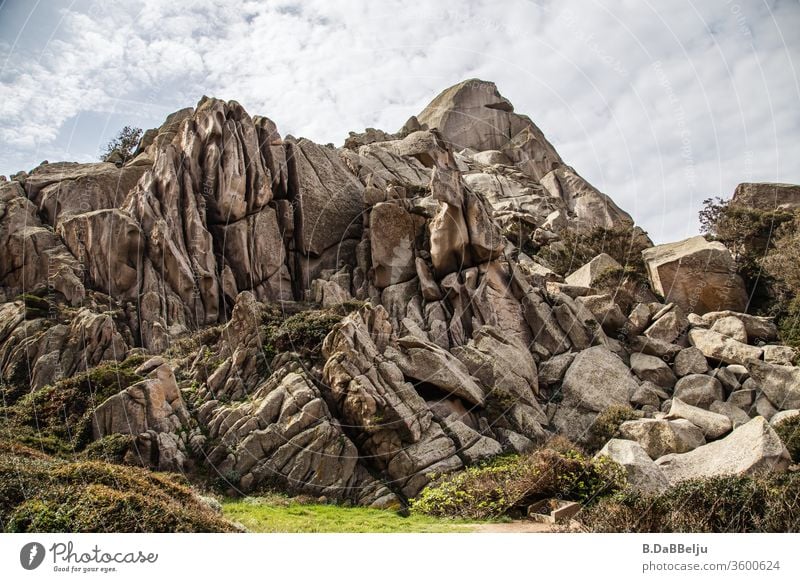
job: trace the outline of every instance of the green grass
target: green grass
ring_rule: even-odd
[[[228,519],[241,524],[251,532],[270,533],[452,533],[472,531],[480,522],[438,518],[420,515],[404,517],[392,511],[359,507],[348,507],[320,504],[304,504],[278,496],[272,496],[268,498],[251,498],[223,501],[223,515]]]

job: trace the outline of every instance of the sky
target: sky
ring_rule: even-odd
[[[350,131],[373,127],[395,132],[444,88],[470,77],[492,80],[520,113],[529,115],[572,167],[631,214],[656,242],[669,242],[696,234],[702,200],[714,196],[730,197],[738,183],[752,181],[800,183],[800,2],[796,0],[540,0],[443,0],[424,2],[390,0],[214,1],[208,0],[0,0],[0,175],[31,169],[44,160],[92,161],[122,126],[158,127],[168,113],[195,104],[204,95],[239,101],[251,115],[265,115],[277,122],[280,132],[340,146]]]

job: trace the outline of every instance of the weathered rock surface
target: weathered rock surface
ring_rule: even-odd
[[[720,437],[729,432],[732,428],[732,424],[730,420],[727,416],[705,410],[701,408],[684,403],[678,398],[672,399],[667,419],[685,419],[700,428],[707,439],[715,439]]]
[[[612,405],[626,406],[629,398],[637,387],[637,383],[622,360],[603,346],[595,346],[582,351],[577,355],[567,371],[562,386],[565,402],[585,409],[589,411],[599,412]]]
[[[598,280],[605,275],[612,271],[622,270],[622,266],[618,262],[608,255],[603,253],[599,255],[570,275],[565,280],[568,284],[581,287],[586,287],[590,288],[595,287]]]
[[[623,438],[635,441],[646,451],[650,458],[655,459],[671,453],[682,453],[690,451],[706,443],[702,430],[687,420],[683,419],[670,420],[658,419],[639,419],[641,420],[626,421],[620,425],[620,434]]]
[[[708,358],[728,364],[743,364],[752,359],[760,360],[763,353],[762,348],[748,345],[714,331],[700,328],[695,328],[689,331],[689,341]]]
[[[640,445],[633,441],[618,439],[611,439],[606,444],[597,454],[597,456],[606,456],[618,463],[625,469],[628,482],[634,490],[650,494],[657,494],[668,488],[669,482],[660,469]]]
[[[135,438],[125,461],[161,470],[215,472],[232,489],[250,492],[267,485],[375,507],[397,507],[419,493],[433,475],[446,473],[503,453],[529,451],[557,433],[583,443],[602,410],[633,405],[642,419],[623,424],[623,440],[611,441],[605,450],[625,465],[632,483],[646,491],[660,491],[666,483],[649,457],[690,451],[742,424],[747,413],[779,418],[781,407],[796,406],[794,352],[778,344],[774,321],[742,313],[740,280],[729,276],[730,255],[700,237],[644,252],[654,287],[666,303],[609,255],[599,253],[571,275],[559,262],[573,237],[610,228],[652,245],[630,217],[565,163],[530,119],[518,114],[492,83],[470,80],[446,90],[396,134],[373,129],[349,135],[342,149],[281,135],[270,118],[249,116],[238,103],[205,98],[146,133],[132,159],[97,164],[47,163],[0,183],[0,364],[4,402],[13,407],[24,395],[107,361],[138,354],[157,355],[136,372],[147,376],[95,408],[94,438],[122,432]]]
[[[703,326],[713,327],[718,320],[732,317],[742,322],[750,342],[751,343],[772,341],[777,338],[777,328],[774,322],[771,318],[726,310],[706,313],[702,317]]]
[[[708,369],[708,363],[702,351],[695,347],[691,347],[682,350],[676,355],[673,368],[676,375],[682,377],[691,374],[704,374]]]
[[[743,312],[747,304],[747,297],[742,279],[738,274],[730,252],[720,242],[708,242],[701,235],[680,242],[661,245],[643,251],[643,257],[647,266],[653,289],[668,301],[676,302],[686,311],[700,314],[727,309]]]
[[[750,359],[747,363],[748,370],[764,394],[774,406],[781,410],[800,408],[800,367],[782,366]]]
[[[716,413],[726,416],[731,420],[732,426],[735,429],[744,424],[745,424],[751,420],[747,413],[740,408],[733,404],[728,402],[724,402],[717,400],[710,405],[709,410]]]
[[[763,417],[757,417],[740,427],[724,439],[703,446],[686,453],[667,455],[658,459],[656,463],[671,483],[675,483],[688,479],[721,475],[754,474],[763,471],[781,472],[786,470],[790,461],[788,453],[780,439]]]
[[[687,404],[698,407],[708,409],[712,402],[725,399],[722,385],[716,378],[702,374],[690,374],[682,378],[676,383],[673,395]]]
[[[737,205],[765,210],[795,210],[800,208],[800,186],[791,184],[771,183],[741,183],[736,187],[733,197],[733,202]]]
[[[676,379],[675,375],[668,365],[660,358],[640,353],[633,353],[630,358],[631,370],[643,381],[648,381],[663,388],[671,388],[676,384]]]

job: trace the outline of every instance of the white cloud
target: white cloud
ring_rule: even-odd
[[[349,131],[371,126],[394,131],[446,86],[472,76],[494,80],[517,109],[538,123],[567,161],[625,208],[659,241],[695,233],[697,211],[704,197],[730,194],[740,180],[799,181],[800,87],[797,74],[800,14],[797,3],[718,0],[710,2],[579,2],[459,0],[410,4],[396,0],[227,2],[142,0],[136,3],[84,1],[60,12],[63,21],[49,44],[44,37],[38,50],[11,47],[19,31],[4,27],[0,56],[10,56],[0,74],[0,171],[9,172],[36,164],[43,155],[87,159],[95,154],[64,135],[70,121],[88,112],[108,119],[108,127],[97,126],[97,143],[107,139],[117,121],[151,126],[170,111],[193,104],[204,94],[240,101],[253,114],[268,114],[284,132],[340,144]],[[28,23],[54,17],[37,8]]]

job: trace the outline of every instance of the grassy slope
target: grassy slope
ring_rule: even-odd
[[[468,532],[474,530],[481,522],[437,518],[419,515],[403,517],[391,511],[358,507],[347,507],[318,504],[302,504],[286,499],[260,499],[250,498],[246,500],[230,500],[223,503],[223,513],[226,518],[242,524],[251,532],[281,533],[429,533],[436,532],[445,533]]]
[[[198,498],[186,482],[178,475],[163,473],[98,461],[65,461],[12,442],[0,440],[0,532],[216,532],[235,531],[235,527]]]

